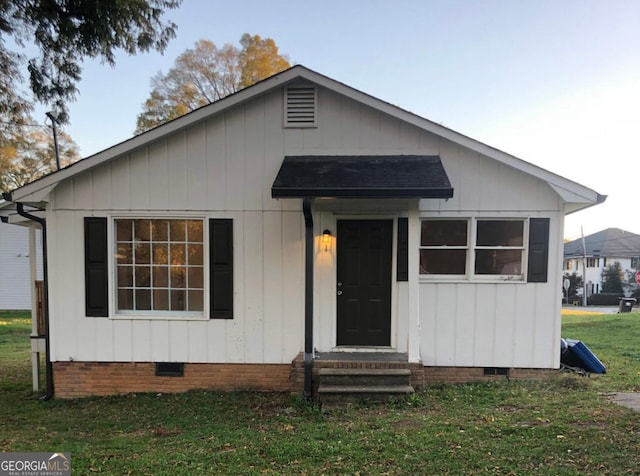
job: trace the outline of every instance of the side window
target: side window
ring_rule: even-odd
[[[522,275],[524,249],[524,220],[477,220],[477,226],[475,256],[475,274],[482,275]]]
[[[431,275],[445,278],[521,280],[525,280],[525,269],[527,269],[526,282],[547,282],[549,226],[549,218],[513,219],[497,219],[472,218],[468,219],[424,219],[421,223],[420,252],[420,274],[425,277]]]
[[[453,275],[464,275],[466,271],[466,266],[468,251],[468,220],[424,220],[421,224],[420,259],[420,274]]]

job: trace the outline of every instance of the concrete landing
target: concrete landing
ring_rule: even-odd
[[[619,404],[632,409],[636,411],[640,411],[640,393],[614,393],[606,395],[609,401]]]

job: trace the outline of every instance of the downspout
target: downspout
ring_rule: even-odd
[[[311,206],[311,199],[307,197],[303,199],[303,214],[305,222],[305,330],[304,365],[304,397],[308,400],[312,398],[312,390],[313,330],[313,296],[314,292],[313,279],[314,242],[313,225],[313,220]]]
[[[46,378],[46,391],[45,395],[41,397],[41,400],[46,401],[52,398],[54,393],[53,374],[53,366],[50,357],[50,334],[49,317],[48,294],[48,272],[46,220],[24,211],[24,205],[16,202],[18,214],[23,217],[36,222],[40,225],[42,230],[43,262],[43,282],[44,300],[43,305],[44,309],[45,331]]]

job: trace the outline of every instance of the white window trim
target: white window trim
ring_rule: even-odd
[[[525,284],[527,275],[529,243],[529,221],[531,217],[505,216],[422,216],[419,221],[432,220],[467,220],[468,239],[466,247],[446,247],[446,249],[467,249],[466,273],[462,275],[456,274],[419,274],[419,281],[427,283],[439,282],[462,283],[504,283]],[[517,247],[476,246],[477,228],[477,222],[490,220],[503,221],[523,221],[523,246]],[[489,274],[475,274],[475,255],[476,249],[516,249],[522,251],[521,260],[521,274],[517,275]],[[419,249],[436,249],[439,247],[424,247],[420,246]]]
[[[107,233],[108,245],[108,262],[109,284],[108,288],[109,308],[109,318],[116,320],[131,320],[164,321],[174,320],[179,321],[209,321],[210,310],[209,273],[209,234],[208,217],[201,215],[179,214],[165,214],[153,212],[142,214],[131,214],[121,213],[108,215]],[[203,220],[203,311],[123,311],[117,311],[117,269],[115,261],[116,246],[115,223],[116,219],[154,219]]]
[[[466,281],[469,274],[469,260],[468,258],[472,252],[471,241],[475,237],[475,233],[471,229],[472,224],[471,217],[420,217],[420,225],[424,221],[432,220],[447,221],[467,221],[467,244],[464,246],[449,246],[445,245],[437,246],[419,246],[419,250],[427,249],[436,250],[466,250],[466,254],[467,258],[466,263],[466,269],[465,274],[425,274],[419,273],[420,280],[431,281],[435,280],[440,281]],[[421,243],[421,238],[420,236],[417,243]],[[419,228],[421,234],[421,225]]]

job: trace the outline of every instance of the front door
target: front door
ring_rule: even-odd
[[[348,346],[389,346],[391,339],[391,285],[393,220],[338,220],[337,228],[337,345]]]

